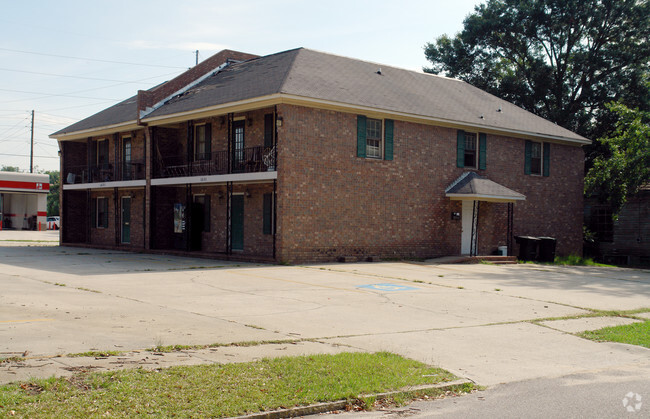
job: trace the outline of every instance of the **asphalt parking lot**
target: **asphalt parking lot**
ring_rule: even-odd
[[[304,346],[311,351],[328,351],[330,347],[368,351],[387,350],[444,368],[483,385],[489,385],[617,367],[635,367],[650,372],[650,350],[622,344],[592,342],[574,336],[567,322],[535,323],[531,320],[583,314],[591,310],[628,310],[650,307],[650,270],[530,265],[450,265],[398,262],[277,266],[55,246],[55,242],[12,241],[0,230],[0,358],[28,353],[31,357],[52,356],[96,350],[135,350],[161,345],[183,345],[295,339],[315,339]],[[56,240],[56,232],[36,233],[39,240]],[[589,320],[598,328],[612,319]]]

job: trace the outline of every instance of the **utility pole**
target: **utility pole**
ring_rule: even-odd
[[[31,137],[30,158],[30,173],[33,173],[33,159],[34,149],[33,151],[34,145],[34,110],[32,110],[31,113]]]
[[[198,65],[199,55],[199,50],[196,50],[195,52],[196,56],[196,60],[195,65]]]

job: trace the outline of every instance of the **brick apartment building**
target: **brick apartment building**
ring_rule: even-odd
[[[60,142],[62,183],[62,244],[140,251],[159,251],[229,258],[297,262],[400,257],[424,258],[447,255],[494,253],[499,246],[509,246],[510,254],[515,254],[513,235],[555,236],[558,254],[582,254],[583,147],[589,140],[460,81],[300,48],[262,57],[224,50],[170,81],[128,99],[51,135]]]

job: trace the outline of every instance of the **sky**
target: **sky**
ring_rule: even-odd
[[[248,0],[109,0],[46,0],[16,1],[2,0],[0,19],[0,166],[18,166],[23,172],[30,169],[31,112],[34,111],[34,171],[59,170],[58,143],[48,136],[54,132],[136,94],[139,89],[147,89],[176,76],[195,64],[197,49],[200,61],[226,48],[262,56],[301,47],[418,71],[428,65],[422,48],[443,34],[453,35],[462,29],[462,22],[481,0],[335,0],[321,1],[278,0],[270,1]]]

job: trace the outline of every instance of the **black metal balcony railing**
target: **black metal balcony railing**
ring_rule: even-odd
[[[145,179],[144,160],[132,160],[128,162],[121,162],[117,164],[110,163],[102,165],[82,165],[70,166],[66,165],[64,168],[64,181],[66,184],[81,183],[97,183],[118,181],[139,180]]]
[[[154,173],[155,178],[167,178],[172,177],[195,176],[217,175],[235,173],[245,173],[271,171],[275,169],[275,149],[258,146],[233,151],[229,155],[228,151],[219,151],[207,154],[197,154],[193,161],[188,161],[187,156],[173,156],[163,157],[157,161]]]

